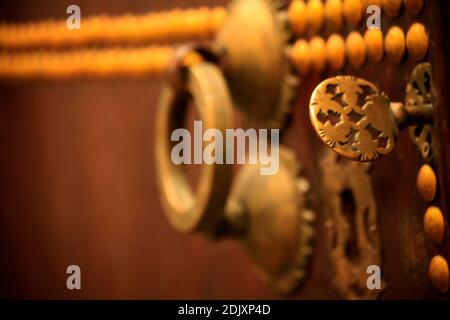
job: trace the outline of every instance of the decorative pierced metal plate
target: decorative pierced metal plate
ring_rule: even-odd
[[[413,70],[406,89],[405,106],[432,106],[434,98],[434,89],[432,83],[431,63],[423,63],[416,66]],[[437,149],[434,145],[435,143],[433,136],[432,124],[420,124],[415,126],[411,126],[409,129],[410,136],[412,141],[418,148],[424,160],[431,161],[434,155],[433,151]]]
[[[352,160],[365,161],[375,160],[391,151],[398,136],[398,125],[390,108],[390,102],[387,96],[379,91],[375,85],[368,81],[350,76],[339,76],[325,80],[318,85],[311,96],[310,107],[310,115],[312,123],[321,140],[339,154]]]

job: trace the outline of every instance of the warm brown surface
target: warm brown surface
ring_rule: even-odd
[[[154,172],[153,137],[156,103],[163,78],[145,80],[127,79],[101,81],[10,83],[0,83],[0,298],[242,298],[277,298],[258,278],[253,265],[240,246],[233,241],[209,242],[201,236],[180,235],[170,227],[159,204]],[[419,154],[409,140],[408,132],[403,132],[392,154],[377,162],[373,170],[374,191],[378,204],[384,264],[382,268],[388,286],[383,298],[442,298],[427,280],[428,264],[434,254],[439,253],[450,259],[448,235],[443,245],[433,246],[423,231],[422,218],[427,206],[420,198],[414,182],[422,161]],[[421,19],[431,29],[429,59],[437,80],[441,104],[438,110],[440,136],[444,145],[438,166],[440,193],[435,204],[439,205],[448,222],[448,207],[443,201],[450,182],[448,167],[449,151],[448,60],[444,55],[449,53],[448,34],[448,3],[441,0],[441,14],[436,1],[426,1],[422,14],[416,17],[404,12],[394,22],[405,29],[413,19]],[[323,146],[311,127],[307,108],[310,94],[324,76],[305,77],[295,109],[292,127],[287,132],[284,142],[296,149],[314,189],[319,190],[318,161]],[[308,279],[296,298],[339,298],[331,283],[332,271],[325,247],[319,197],[314,197],[313,202],[319,215],[317,249]],[[402,100],[407,77],[414,64],[409,60],[399,65],[384,60],[380,63],[366,62],[360,71],[347,66],[339,72],[368,78],[386,92],[392,100]],[[138,12],[166,8],[178,5],[191,6],[223,3],[223,1],[125,1],[86,1],[78,1],[83,14]],[[65,16],[65,9],[71,1],[11,1],[0,3],[0,19],[21,20]],[[65,286],[66,276],[65,269],[70,264],[78,264],[82,270],[82,291],[68,291]],[[392,24],[384,15],[382,23],[387,26]]]

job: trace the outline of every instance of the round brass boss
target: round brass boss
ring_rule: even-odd
[[[347,36],[346,42],[346,50],[349,62],[353,67],[358,68],[364,64],[366,56],[366,46],[363,38],[358,32],[354,31]]]
[[[367,50],[367,54],[370,60],[377,62],[381,61],[383,57],[384,52],[383,41],[383,35],[381,30],[379,29],[369,29],[365,32],[364,37],[364,39],[366,44]]]
[[[432,206],[426,210],[423,221],[423,224],[425,232],[430,239],[436,243],[440,243],[443,241],[445,232],[445,224],[443,215],[441,211],[438,207]]]
[[[404,55],[405,47],[405,37],[403,32],[398,26],[394,26],[389,29],[387,34],[385,38],[385,49],[388,57],[394,62],[399,63],[402,59]]]
[[[420,12],[423,6],[423,0],[403,0],[404,5],[409,12],[416,15]]]
[[[416,182],[418,190],[423,200],[429,202],[433,201],[436,195],[437,189],[437,179],[433,169],[428,164],[424,164],[420,169],[418,173]]]
[[[435,255],[432,259],[429,265],[428,273],[431,281],[436,288],[443,293],[447,292],[449,287],[449,269],[448,264],[445,258],[440,255]]]
[[[424,25],[420,23],[413,23],[407,32],[406,39],[406,44],[409,54],[414,61],[419,61],[423,59],[427,53],[429,40],[428,39],[428,35],[426,29]]]
[[[327,59],[329,65],[332,70],[338,70],[342,68],[345,62],[345,44],[343,38],[338,34],[332,34],[328,39],[326,45]]]

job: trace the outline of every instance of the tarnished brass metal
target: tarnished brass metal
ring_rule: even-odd
[[[232,107],[226,84],[219,69],[212,64],[205,62],[186,69],[185,88],[175,88],[172,84],[163,88],[160,98],[156,123],[155,145],[156,169],[162,204],[170,222],[175,229],[182,232],[190,232],[200,230],[214,233],[215,229],[223,218],[223,211],[231,184],[232,173],[230,165],[203,164],[196,193],[193,192],[186,178],[183,166],[174,164],[171,159],[171,134],[174,129],[184,127],[183,122],[189,97],[193,98],[199,115],[203,122],[203,129],[214,128],[219,129],[224,133],[226,128],[232,127]]]
[[[267,0],[234,0],[229,7],[229,18],[217,36],[216,41],[217,46],[223,48],[225,52],[224,71],[234,103],[242,111],[247,125],[256,128],[281,128],[283,123],[285,114],[289,111],[289,106],[294,95],[297,82],[295,77],[289,73],[288,63],[285,57],[285,48],[288,38],[288,34],[276,9],[275,1]]]
[[[435,199],[437,191],[437,178],[435,173],[433,169],[430,165],[426,164],[420,168],[416,180],[416,184],[420,195],[423,200],[429,202],[433,201]]]
[[[313,126],[321,138],[327,145],[340,154],[350,159],[364,161],[374,160],[391,151],[398,133],[397,124],[390,110],[389,101],[385,95],[379,92],[377,87],[368,81],[349,76],[339,76],[322,81],[316,88],[311,96],[310,109],[310,115]]]
[[[414,68],[407,86],[405,104],[393,102],[372,83],[366,80],[350,76],[339,76],[327,79],[322,82],[315,88],[310,101],[310,116],[312,124],[322,141],[339,154],[351,160],[364,161],[373,161],[392,151],[399,132],[404,128],[411,126],[417,126],[412,128],[414,135],[419,130],[419,138],[412,141],[419,144],[423,155],[429,156],[431,147],[430,142],[424,138],[433,122],[432,113],[434,102],[430,67],[429,63],[420,64]]]
[[[246,165],[241,168],[236,178],[227,208],[227,218],[232,221],[246,221],[246,225],[241,236],[242,243],[261,271],[263,276],[276,291],[285,294],[292,292],[306,276],[309,259],[313,252],[312,241],[314,232],[312,224],[315,217],[314,213],[307,205],[307,195],[310,187],[307,179],[299,175],[300,167],[293,151],[281,146],[280,151],[280,169],[276,175],[260,175],[259,170],[259,165]]]
[[[434,100],[436,95],[434,91],[435,90],[432,81],[431,65],[427,63],[420,64],[414,69],[407,85],[406,96],[406,106],[409,106],[408,113],[409,111],[408,117],[415,120],[410,122],[412,124],[417,123],[417,125],[412,125],[409,129],[410,136],[412,141],[418,148],[424,160],[431,161],[438,149],[436,143],[436,139],[433,138],[432,113],[433,106],[436,102]],[[419,110],[426,111],[427,118],[425,122],[421,117],[422,112],[415,112],[415,110]]]
[[[325,223],[329,253],[334,269],[334,284],[342,296],[348,299],[374,299],[386,286],[382,280],[381,290],[370,290],[367,286],[367,268],[371,265],[377,265],[382,269],[380,238],[378,224],[378,214],[370,177],[367,171],[370,167],[370,163],[364,163],[345,161],[339,161],[339,156],[335,153],[327,150],[320,164],[322,185],[322,193],[325,204]]]
[[[293,152],[285,148],[280,148],[279,170],[274,175],[260,175],[261,164],[246,164],[239,167],[235,181],[232,186],[232,165],[220,164],[201,164],[201,172],[195,194],[191,188],[183,172],[183,166],[174,164],[171,158],[171,130],[183,127],[188,99],[192,97],[199,115],[203,123],[203,129],[216,128],[222,131],[233,128],[231,113],[231,103],[226,84],[218,67],[204,59],[192,65],[186,66],[183,62],[184,54],[178,55],[170,84],[162,90],[156,124],[157,128],[155,146],[158,181],[162,205],[172,226],[180,232],[201,232],[213,238],[226,237],[235,239],[241,242],[258,266],[263,276],[276,291],[285,294],[292,292],[306,275],[309,257],[313,253],[312,246],[314,213],[306,205],[306,199],[309,188],[309,181],[299,175],[299,165]],[[224,155],[226,147],[224,143]]]

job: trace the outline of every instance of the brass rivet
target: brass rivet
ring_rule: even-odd
[[[327,0],[326,4],[325,5],[325,13],[327,21],[328,27],[329,25],[332,30],[338,30],[341,28],[342,24],[342,9],[341,0]]]
[[[357,68],[361,67],[365,61],[366,51],[365,43],[363,38],[358,32],[354,31],[347,36],[346,42],[346,49],[350,64],[354,67]]]
[[[391,17],[395,17],[398,15],[401,8],[402,2],[402,0],[383,0],[382,3],[383,10]]]
[[[292,29],[297,35],[301,35],[305,33],[307,28],[308,16],[306,10],[306,6],[304,1],[297,0],[293,0],[290,4],[288,10],[288,18],[290,25]]]
[[[384,51],[383,42],[383,35],[381,30],[379,29],[369,29],[365,32],[364,37],[364,39],[366,44],[368,57],[373,61],[378,62],[382,60]]]
[[[423,4],[424,1],[422,0],[403,0],[403,2],[407,10],[411,13],[416,15],[421,11]]]
[[[389,30],[385,38],[385,48],[387,56],[394,62],[399,63],[402,59],[404,54],[405,48],[405,37],[403,32],[398,26],[392,26]]]
[[[406,45],[409,53],[411,57],[414,61],[418,61],[422,60],[425,56],[428,48],[428,35],[426,29],[424,25],[420,23],[413,23],[409,29],[406,36]]]
[[[326,45],[327,60],[329,65],[332,70],[338,70],[342,68],[344,64],[345,60],[345,44],[343,38],[337,34],[332,34],[328,39]]]
[[[428,164],[424,164],[420,169],[418,173],[416,182],[420,195],[424,201],[431,202],[435,198],[437,190],[437,179],[435,174],[432,168]]]
[[[309,1],[306,6],[307,10],[308,22],[312,30],[316,32],[321,30],[320,29],[322,28],[324,17],[324,6],[321,0],[309,0]]]
[[[357,26],[361,20],[361,19],[363,15],[363,5],[361,1],[362,0],[344,0],[343,5],[345,18],[351,26]]]
[[[364,0],[364,8],[366,8],[371,5],[376,5],[380,7],[382,7],[382,0]]]
[[[307,74],[310,68],[311,62],[310,52],[308,42],[302,39],[298,39],[295,43],[292,48],[290,53],[292,61],[297,70],[300,75],[304,75]]]
[[[429,272],[429,277],[431,281],[436,288],[443,293],[447,292],[449,285],[449,270],[447,262],[442,256],[436,254],[432,259],[429,265],[428,274]]]
[[[425,232],[430,239],[436,243],[441,243],[444,238],[445,227],[444,229],[444,219],[443,215],[441,211],[438,207],[432,206],[427,209],[424,216],[423,220],[423,224]]]
[[[326,48],[324,40],[320,37],[316,36],[311,39],[309,44],[310,54],[312,65],[315,71],[319,73],[323,71],[326,65]]]

